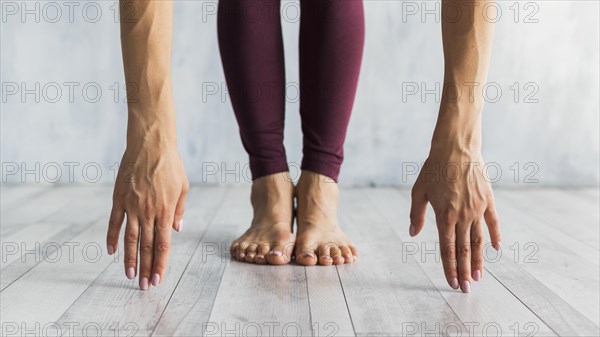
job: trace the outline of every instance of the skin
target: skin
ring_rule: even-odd
[[[128,91],[128,112],[127,145],[116,180],[113,197],[113,205],[110,217],[107,236],[107,250],[110,255],[116,251],[123,222],[127,217],[124,238],[124,263],[126,276],[131,279],[138,276],[140,289],[147,290],[150,284],[158,285],[163,278],[167,267],[170,249],[172,229],[182,231],[185,201],[189,185],[176,145],[175,116],[171,86],[171,69],[172,1],[161,1],[121,0],[121,35],[123,59]]]
[[[412,201],[409,232],[411,236],[417,235],[424,227],[427,204],[431,203],[437,224],[444,271],[449,286],[469,293],[472,280],[479,281],[483,275],[484,217],[488,228],[492,244],[496,251],[500,249],[501,235],[490,181],[485,179],[482,169],[485,164],[481,154],[481,116],[484,100],[480,90],[469,94],[469,83],[475,82],[484,85],[487,76],[493,37],[493,24],[485,20],[481,10],[489,1],[468,2],[461,0],[443,0],[441,13],[453,13],[451,8],[461,7],[463,15],[457,21],[455,15],[442,16],[442,29],[445,65],[444,88],[437,122],[432,139],[430,152],[412,190]],[[456,87],[461,87],[462,95],[457,100]]]
[[[127,217],[125,233],[125,270],[127,277],[134,278],[139,267],[140,289],[147,290],[149,282],[158,286],[167,266],[172,228],[180,232],[189,184],[176,148],[175,116],[171,87],[170,63],[173,7],[170,1],[121,0],[121,36],[126,80],[137,94],[128,101],[129,116],[126,149],[115,187],[106,245],[110,255],[116,251],[123,220]],[[445,275],[451,287],[469,293],[472,280],[479,280],[483,274],[483,218],[487,224],[493,248],[500,249],[501,238],[491,185],[482,172],[484,162],[481,153],[481,115],[484,99],[479,93],[468,95],[469,83],[484,83],[487,76],[494,26],[483,18],[482,8],[489,1],[442,0],[442,13],[454,13],[453,8],[462,8],[461,17],[441,15],[445,65],[443,97],[429,155],[413,188],[409,232],[412,237],[421,231],[425,223],[427,204],[431,204],[436,216]],[[251,199],[255,214],[250,228],[231,245],[231,254],[238,260],[252,263],[287,264],[295,253],[297,263],[305,265],[329,265],[355,262],[359,252],[341,230],[337,218],[339,193],[337,184],[327,177],[304,170],[295,188],[283,173],[258,179],[253,183]],[[298,205],[296,213],[298,232],[295,237],[291,230],[295,196]],[[460,87],[463,94],[456,100],[455,87]]]

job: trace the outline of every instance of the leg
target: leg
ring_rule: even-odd
[[[304,137],[304,156],[302,164],[302,175],[295,190],[298,200],[298,233],[296,249],[297,262],[305,265],[320,264],[327,265],[353,262],[357,254],[356,249],[341,230],[337,220],[338,194],[337,181],[341,164],[343,160],[343,146],[354,99],[362,57],[364,38],[364,17],[362,0],[301,0],[300,57],[301,118]]]
[[[253,181],[251,200],[254,210],[254,217],[250,229],[233,243],[231,248],[234,258],[248,262],[282,264],[289,262],[291,252],[286,255],[285,247],[295,240],[291,228],[293,201],[293,187],[286,173],[288,169],[283,143],[285,78],[283,48],[279,11],[280,5],[279,0],[220,0],[218,11],[218,36],[222,62],[233,107],[239,127],[243,145],[249,156],[250,165]]]

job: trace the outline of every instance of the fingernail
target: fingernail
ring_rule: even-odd
[[[284,254],[280,251],[276,250],[271,252],[273,253],[272,254],[277,256],[281,256]]]
[[[107,248],[108,255],[113,255],[115,251],[114,247],[112,245],[108,245]]]
[[[181,219],[178,223],[177,227],[177,231],[180,232],[182,231],[183,223],[183,219]]]
[[[310,258],[308,257],[315,259],[316,259],[315,255],[312,253],[304,253],[301,255],[305,258]]]
[[[470,291],[470,282],[468,281],[463,281],[462,286],[461,284],[461,289],[463,293],[469,293]]]
[[[415,226],[411,224],[409,228],[409,235],[412,237],[416,236],[415,235],[416,230]]]
[[[160,282],[160,275],[156,273],[152,276],[152,285],[154,286],[158,286]]]
[[[458,278],[453,278],[450,283],[450,286],[454,289],[458,289],[459,285],[459,283],[457,279]]]
[[[135,269],[133,267],[129,267],[126,272],[126,275],[128,279],[132,279],[135,278]]]
[[[473,278],[475,281],[479,281],[481,277],[481,271],[479,270],[475,270],[473,273]]]
[[[147,290],[148,288],[148,279],[145,277],[141,279],[140,284],[140,289],[143,290]]]
[[[496,242],[498,243],[495,243],[492,245],[495,250],[498,251],[501,249],[501,242]]]

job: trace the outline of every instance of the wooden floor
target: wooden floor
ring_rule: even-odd
[[[436,251],[437,231],[430,217],[423,233],[415,239],[408,236],[409,190],[388,189],[347,189],[342,192],[341,223],[361,251],[357,264],[334,267],[258,266],[228,260],[228,245],[250,222],[249,188],[194,187],[189,197],[184,232],[175,234],[169,270],[161,285],[144,292],[138,290],[137,281],[126,280],[120,256],[116,259],[105,254],[105,230],[111,199],[111,187],[3,187],[1,197],[1,228],[2,254],[0,295],[2,336],[46,335],[85,336],[191,336],[419,336],[446,335],[473,336],[598,336],[600,323],[599,272],[599,190],[593,189],[496,190],[496,196],[503,232],[503,249],[500,255],[490,249],[485,252],[487,262],[482,280],[474,284],[469,295],[448,288]]]

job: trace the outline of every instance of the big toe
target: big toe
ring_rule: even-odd
[[[317,256],[315,252],[315,249],[308,246],[300,245],[296,250],[295,257],[296,255],[296,262],[301,265],[310,266],[316,265],[318,262]]]

